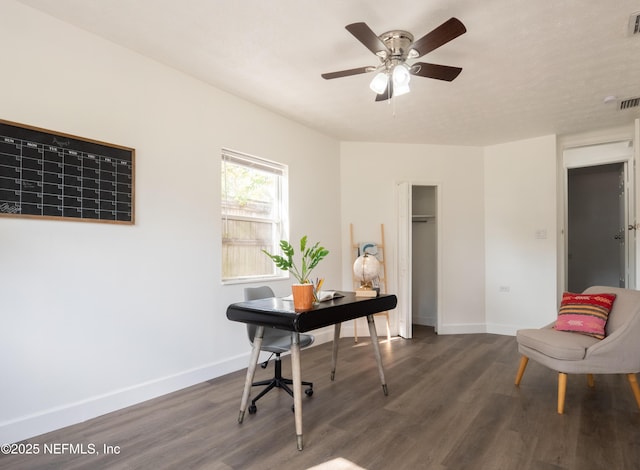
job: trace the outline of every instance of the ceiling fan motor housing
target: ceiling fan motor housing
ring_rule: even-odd
[[[383,33],[379,37],[380,39],[390,51],[390,56],[381,58],[386,59],[397,59],[401,61],[406,60],[409,55],[411,45],[413,44],[413,35],[407,31],[399,30],[394,30]],[[386,55],[383,51],[382,55]]]

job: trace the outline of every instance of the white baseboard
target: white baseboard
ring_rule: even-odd
[[[518,329],[526,328],[522,326],[497,324],[487,323],[489,324],[447,324],[442,326],[438,332],[438,334],[466,334],[485,333],[502,335],[507,336],[515,336]]]
[[[441,325],[438,329],[438,335],[461,334],[466,334],[487,333],[487,328],[484,323],[478,324],[447,324]]]
[[[184,371],[179,373],[110,392],[83,400],[4,422],[0,422],[0,444],[17,442],[72,425],[170,393],[189,387],[220,376],[246,368],[251,354],[247,353],[227,359],[223,361]],[[315,345],[321,344],[333,340],[333,327],[314,331]]]
[[[515,336],[518,329],[526,328],[522,326],[507,325],[499,324],[493,324],[489,323],[487,326],[487,333],[503,335],[508,336]]]
[[[13,420],[0,423],[0,444],[17,442],[32,437],[75,424],[169,393],[248,367],[249,354],[247,353],[218,363],[211,364],[185,371],[172,375],[92,397],[81,401],[57,407],[38,413],[21,417]]]

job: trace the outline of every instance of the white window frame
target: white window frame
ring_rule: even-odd
[[[231,215],[225,212],[223,205],[224,200],[221,196],[221,257],[224,257],[225,232],[228,220],[240,220],[272,223],[272,246],[268,251],[272,253],[280,253],[279,242],[283,239],[288,239],[288,169],[287,165],[228,149],[223,148],[221,152],[221,172],[225,173],[224,167],[225,163],[229,162],[278,176],[280,183],[277,198],[276,216],[272,218],[266,218],[236,215]],[[225,278],[222,272],[225,260],[221,259],[221,277],[223,285],[272,280],[279,280],[288,278],[288,273],[277,268],[273,264],[273,270],[271,274],[241,276]],[[221,194],[226,191],[224,179],[222,183]]]

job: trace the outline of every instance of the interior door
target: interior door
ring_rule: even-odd
[[[403,182],[397,185],[398,243],[397,241],[398,251],[398,296],[397,308],[399,321],[399,335],[404,338],[412,338],[411,308],[412,290],[411,269],[411,254],[412,250],[411,217],[412,210],[411,183]]]

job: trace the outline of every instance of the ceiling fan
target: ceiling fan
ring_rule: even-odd
[[[408,64],[406,60],[418,58],[436,49],[466,32],[465,26],[456,18],[452,17],[418,40],[414,41],[411,33],[400,30],[392,30],[377,36],[366,23],[361,22],[350,24],[345,27],[350,33],[379,58],[380,62],[379,66],[368,66],[322,74],[323,79],[331,79],[371,72],[377,72],[370,85],[371,89],[377,93],[376,101],[383,101],[402,94],[409,92],[409,83],[411,75],[448,81],[454,80],[461,72],[463,68],[450,66],[419,62]]]

